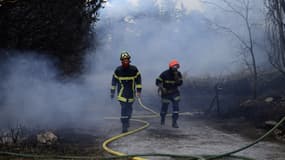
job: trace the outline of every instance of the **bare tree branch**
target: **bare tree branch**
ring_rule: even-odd
[[[215,3],[206,1],[208,3],[206,4],[211,4],[225,11],[233,13],[241,18],[245,24],[248,36],[248,39],[244,39],[241,35],[234,31],[232,28],[212,22],[216,27],[225,31],[232,34],[244,47],[242,48],[246,48],[251,58],[251,64],[246,61],[245,61],[247,66],[252,66],[249,68],[252,73],[253,77],[253,98],[255,99],[257,96],[257,70],[255,57],[254,48],[254,43],[252,31],[252,26],[249,19],[250,1],[248,0],[240,0],[234,1],[240,5],[235,5],[231,0],[231,2],[227,0],[221,0],[226,6],[226,8],[220,7],[222,6]]]
[[[269,61],[274,68],[284,75],[285,75],[285,30],[284,32],[285,23],[284,25],[285,1],[283,0],[265,0],[264,2],[267,9],[266,26],[266,31],[268,36],[267,41],[268,42],[270,46],[268,51],[267,52],[268,57]]]

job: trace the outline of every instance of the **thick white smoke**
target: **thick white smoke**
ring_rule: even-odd
[[[107,91],[105,93],[101,91],[101,86],[91,81],[86,81],[82,79],[64,82],[56,78],[57,72],[51,60],[45,57],[40,56],[36,56],[33,54],[28,55],[21,53],[26,56],[17,56],[10,59],[1,67],[5,72],[5,76],[1,81],[1,96],[0,127],[14,127],[18,124],[28,127],[53,128],[56,127],[74,127],[95,126],[100,124],[103,120],[104,116],[110,116],[115,109],[107,108],[111,105],[105,105],[106,100],[109,104],[109,97],[106,97]]]
[[[97,25],[96,31],[101,43],[98,50],[95,59],[99,60],[94,67],[100,72],[103,70],[108,75],[112,74],[112,70],[119,64],[119,53],[124,50],[129,51],[132,57],[132,61],[140,70],[144,79],[145,88],[153,88],[155,79],[159,73],[168,68],[168,62],[172,59],[177,59],[181,64],[181,71],[186,73],[190,76],[220,75],[234,72],[240,68],[245,68],[241,64],[241,59],[239,55],[241,47],[240,42],[232,34],[216,30],[208,22],[208,20],[230,28],[247,41],[248,37],[246,27],[243,20],[237,14],[226,12],[214,5],[197,0],[148,0],[144,1],[140,0],[132,1],[133,0],[116,1],[108,1],[106,6],[101,12],[101,20]],[[256,44],[263,42],[263,20],[264,16],[261,13],[262,3],[259,1],[250,1],[250,22],[253,24],[259,23],[252,29]],[[265,56],[259,48],[255,48],[258,54],[256,59],[263,60]],[[226,7],[222,1],[217,0],[212,2],[222,7]],[[239,2],[229,2],[237,5]]]
[[[181,64],[181,71],[191,76],[223,74],[235,71],[242,64],[233,62],[240,61],[237,53],[240,44],[230,35],[213,30],[204,17],[229,26],[246,38],[246,33],[242,22],[235,15],[222,13],[214,7],[210,7],[196,0],[113,0],[108,2],[102,11],[99,23],[95,27],[97,42],[96,50],[89,52],[86,58],[87,73],[81,76],[80,80],[65,82],[60,81],[55,78],[56,72],[52,62],[44,57],[32,56],[19,56],[9,60],[4,66],[5,74],[1,81],[1,99],[0,126],[14,125],[19,122],[29,126],[55,127],[60,126],[91,126],[100,124],[105,116],[119,116],[120,108],[115,100],[111,102],[109,94],[111,79],[114,70],[120,63],[119,58],[120,52],[126,50],[131,54],[132,64],[136,65],[142,74],[143,91],[155,92],[156,88],[154,84],[156,77],[164,70],[168,68],[168,62],[172,59],[177,59]],[[256,10],[252,10],[252,19],[261,23],[262,16]],[[256,29],[252,31],[259,41],[263,38],[260,30]],[[260,4],[259,0],[249,1],[253,4]],[[264,57],[261,53],[257,57]],[[252,5],[258,8],[261,5]]]

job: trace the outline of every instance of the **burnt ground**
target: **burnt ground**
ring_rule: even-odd
[[[21,142],[14,144],[4,145],[0,145],[0,150],[3,151],[28,154],[33,154],[37,155],[38,154],[50,156],[57,155],[61,155],[84,156],[93,156],[95,157],[102,156],[102,150],[100,146],[103,136],[96,136],[96,130],[89,129],[71,128],[64,128],[52,131],[58,136],[58,141],[53,144],[41,144],[37,142],[35,133],[31,135]],[[15,159],[20,160],[16,157],[5,156],[1,156],[0,159]],[[22,158],[25,159],[32,159],[30,158]]]
[[[195,117],[197,118],[182,116],[179,121],[180,128],[176,129],[171,127],[171,119],[168,118],[165,126],[160,126],[159,119],[146,119],[151,123],[150,127],[136,134],[126,137],[114,142],[110,145],[114,150],[129,154],[142,153],[160,153],[175,154],[188,155],[219,154],[235,150],[248,144],[249,144],[265,133],[265,130],[257,129],[252,124],[244,122],[243,120],[223,120],[207,119],[204,117]],[[283,160],[285,156],[285,143],[277,141],[272,136],[263,141],[243,151],[236,154],[237,155],[244,156],[260,160],[272,159],[273,160]],[[148,159],[171,159],[169,158],[164,158],[151,157]],[[133,127],[139,124],[134,121]]]
[[[254,140],[259,137],[266,133],[269,129],[272,129],[268,126],[269,127],[257,127],[255,123],[248,121],[244,118],[243,117],[241,118],[221,119],[213,119],[210,121],[207,122],[212,125],[213,128],[224,131],[225,133],[232,134],[239,134],[244,137],[249,139],[253,139]],[[268,141],[274,143],[276,143],[285,144],[285,141],[279,140],[275,137],[274,133],[272,133],[265,138],[264,141]]]
[[[243,118],[230,118],[225,119],[200,115],[198,116],[180,116],[179,123],[180,128],[176,129],[171,127],[171,118],[168,117],[165,126],[160,126],[159,122],[159,118],[147,118],[143,119],[150,123],[150,127],[142,131],[115,141],[110,144],[110,148],[127,154],[146,153],[163,153],[188,155],[207,154],[219,154],[237,149],[252,142],[266,132],[266,130],[257,128],[254,124]],[[20,153],[26,153],[52,155],[64,155],[106,157],[111,156],[103,150],[101,146],[104,140],[121,133],[121,125],[119,119],[111,120],[106,119],[103,126],[100,127],[100,133],[97,128],[65,128],[54,130],[54,133],[59,137],[58,142],[52,145],[44,145],[36,143],[34,138],[29,138],[20,144],[14,145],[1,145],[1,151],[8,151]],[[247,156],[259,160],[271,159],[274,160],[283,160],[285,156],[285,143],[277,140],[272,136],[244,151],[238,153],[237,155]],[[136,103],[134,106],[134,115],[143,115],[149,113],[144,111]],[[137,122],[131,122],[131,130],[143,125]],[[19,160],[19,158],[5,156],[0,159],[8,159]],[[171,159],[169,158],[149,157],[148,159]]]

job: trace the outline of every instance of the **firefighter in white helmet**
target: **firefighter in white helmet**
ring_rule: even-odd
[[[131,57],[128,52],[124,51],[120,54],[121,65],[116,68],[113,75],[111,85],[111,98],[114,98],[116,88],[117,90],[117,99],[120,103],[121,107],[121,119],[120,117],[122,124],[122,133],[127,132],[130,125],[130,120],[132,113],[132,105],[135,99],[135,96],[140,97],[141,92],[142,88],[141,81],[141,75],[136,66],[132,65],[130,65],[131,60],[130,62]]]

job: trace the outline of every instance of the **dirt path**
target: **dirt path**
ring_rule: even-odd
[[[227,131],[223,130],[219,121],[212,121],[210,122],[202,119],[181,117],[179,120],[179,124],[180,128],[178,129],[171,128],[171,120],[169,116],[165,126],[161,127],[158,118],[146,119],[147,121],[151,123],[150,127],[138,133],[133,134],[111,143],[110,147],[115,150],[128,154],[145,153],[158,153],[179,154],[190,155],[213,154],[219,154],[234,150],[244,146],[254,141],[254,134],[258,139],[258,133],[252,133],[250,137],[241,136],[239,133],[244,132],[256,132],[256,130],[245,125],[244,128],[236,127],[240,132],[234,130],[235,127],[233,125],[233,131]],[[240,155],[256,159],[257,160],[285,160],[285,144],[267,141],[263,141],[235,155]],[[120,130],[120,124],[118,120],[113,123],[113,124],[108,133],[111,135],[119,134]],[[131,124],[132,128],[139,127],[140,124],[134,122]],[[148,159],[172,159],[170,158],[162,158],[152,157]],[[105,130],[108,131],[108,126]]]

